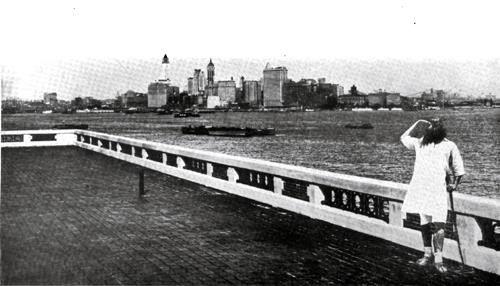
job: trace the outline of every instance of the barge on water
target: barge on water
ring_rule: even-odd
[[[275,128],[265,128],[261,129],[233,127],[227,127],[205,126],[191,126],[191,125],[180,128],[183,134],[216,136],[235,137],[265,136],[275,135]]]
[[[200,117],[200,115],[197,110],[186,109],[184,112],[178,112],[174,113],[174,117],[176,118],[193,117]]]

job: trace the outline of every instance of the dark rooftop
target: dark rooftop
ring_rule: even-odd
[[[415,284],[492,284],[500,282],[500,277],[467,267],[461,268],[458,263],[447,261],[450,271],[447,275],[439,274],[431,268],[422,268],[413,263],[422,253],[383,240],[205,187],[151,171],[146,171],[145,186],[148,193],[142,200],[138,196],[138,166],[74,147],[22,148],[2,149],[1,188],[1,261],[0,284],[180,284],[187,285],[232,284]]]

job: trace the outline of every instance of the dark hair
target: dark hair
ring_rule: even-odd
[[[426,129],[422,142],[422,146],[428,145],[428,144],[432,143],[437,144],[443,141],[447,135],[443,123],[440,119],[434,119],[430,120],[431,125],[430,128]]]

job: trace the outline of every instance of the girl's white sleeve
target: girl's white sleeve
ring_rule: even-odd
[[[418,146],[419,142],[420,139],[406,135],[402,135],[400,139],[402,143],[406,148],[411,150],[415,150],[416,146]]]
[[[463,161],[459,151],[456,145],[454,143],[451,150],[452,167],[453,169],[454,176],[462,176],[466,173],[465,172]]]

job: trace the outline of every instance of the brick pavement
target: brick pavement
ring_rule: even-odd
[[[138,167],[127,163],[74,147],[36,148],[2,149],[1,214],[1,261],[0,284],[172,284],[195,285],[230,284],[283,284],[288,285],[349,284],[491,284],[500,282],[500,277],[469,268],[461,269],[457,263],[449,262],[450,274],[442,275],[429,268],[418,267],[412,262],[420,256],[419,252],[385,241],[323,222],[184,181],[156,172],[146,171],[145,187],[149,192],[144,200],[138,198]]]

